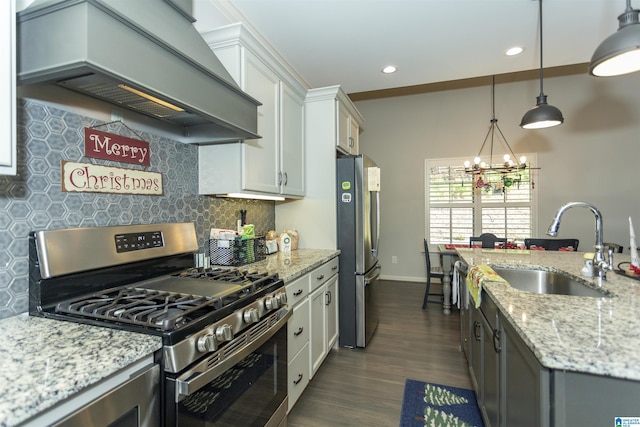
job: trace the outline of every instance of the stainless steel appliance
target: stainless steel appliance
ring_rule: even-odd
[[[378,325],[378,316],[376,302],[376,297],[380,268],[378,261],[378,252],[380,240],[380,171],[374,161],[363,155],[337,158],[337,188],[338,248],[341,252],[340,256],[339,295],[339,345],[349,347],[365,347],[373,335]]]
[[[158,361],[161,368],[161,423],[166,426],[239,426],[286,426],[287,394],[287,319],[292,315],[286,303],[285,283],[275,274],[228,268],[194,268],[194,253],[198,248],[194,225],[190,223],[178,223],[67,229],[33,232],[30,237],[30,315],[41,316],[162,336],[163,348]]]

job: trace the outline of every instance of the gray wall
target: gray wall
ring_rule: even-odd
[[[544,90],[549,102],[562,110],[566,123],[557,127],[539,130],[523,130],[518,125],[524,113],[534,105],[539,89],[539,81],[496,84],[495,95],[498,124],[516,153],[537,152],[539,170],[536,184],[538,191],[538,221],[536,235],[543,236],[557,209],[566,202],[574,200],[593,202],[603,213],[605,240],[629,246],[628,217],[632,217],[636,230],[640,229],[639,161],[640,156],[640,78],[637,74],[605,79],[581,75],[545,78]],[[382,240],[380,254],[384,277],[421,282],[426,276],[421,242],[425,234],[424,215],[424,158],[466,157],[470,160],[478,152],[488,129],[491,117],[491,89],[489,80],[486,86],[356,102],[356,106],[365,118],[364,129],[360,136],[361,150],[375,160],[382,168]],[[580,251],[591,251],[595,238],[594,215],[586,209],[574,209],[565,213],[558,237],[576,237],[580,239]],[[392,256],[398,256],[398,264],[391,264]]]
[[[221,199],[198,195],[197,147],[188,145],[146,132],[137,132],[150,144],[151,165],[148,170],[162,173],[164,182],[164,194],[160,196],[123,195],[88,193],[66,193],[61,191],[60,174],[60,160],[90,162],[84,155],[84,127],[92,127],[105,122],[30,100],[18,100],[18,176],[0,176],[0,278],[0,318],[5,318],[28,310],[28,233],[33,230],[75,227],[167,222],[194,222],[202,251],[204,250],[209,228],[235,228],[240,209],[247,209],[247,221],[255,224],[258,235],[275,228],[275,202],[247,200]],[[139,139],[119,122],[97,129]],[[99,164],[109,164],[127,168],[135,168],[131,165],[93,160]]]

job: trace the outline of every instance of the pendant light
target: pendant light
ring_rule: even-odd
[[[593,54],[589,68],[589,74],[595,76],[614,76],[626,74],[640,70],[640,10],[631,8],[630,0],[627,0],[627,4],[625,12],[618,16],[619,26],[618,31],[607,38],[599,45]]]
[[[536,100],[536,106],[526,112],[521,121],[520,126],[525,129],[537,129],[550,127],[562,124],[564,120],[561,111],[557,108],[547,103],[547,97],[543,92],[543,36],[542,13],[542,0],[539,0],[540,46],[540,93]]]
[[[469,161],[464,161],[465,173],[473,175],[496,174],[500,174],[504,175],[511,172],[523,170],[527,168],[526,157],[524,156],[518,158],[512,149],[502,131],[498,125],[498,120],[495,115],[495,76],[492,76],[491,95],[491,99],[492,117],[490,121],[489,129],[477,155],[473,160],[473,164]],[[507,151],[503,157],[504,163],[494,164],[493,153],[494,155],[494,140],[502,139],[503,144]],[[483,162],[481,157],[488,140],[490,142],[488,162]]]

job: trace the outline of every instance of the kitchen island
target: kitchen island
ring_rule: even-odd
[[[485,249],[457,249],[461,259],[469,265],[484,264],[498,267],[521,268],[538,268],[553,271],[563,271],[587,281],[591,287],[600,288],[612,295],[607,298],[597,298],[557,295],[542,295],[522,291],[496,283],[489,283],[483,289],[490,295],[506,318],[533,352],[543,366],[550,368],[582,372],[640,381],[640,282],[611,272],[607,273],[607,280],[600,284],[597,279],[586,279],[581,276],[580,271],[584,265],[583,252],[569,252]],[[616,263],[629,260],[628,255],[617,254]]]
[[[482,302],[480,310],[473,307],[473,299],[469,297],[470,309],[461,308],[462,344],[469,363],[469,370],[486,426],[528,425],[549,426],[584,425],[614,425],[614,417],[640,417],[640,357],[638,353],[640,318],[640,281],[608,271],[606,281],[583,278],[580,273],[584,263],[584,252],[570,252],[486,249],[457,249],[462,261],[469,265],[488,265],[496,269],[535,269],[569,274],[587,286],[602,291],[602,297],[590,297],[533,293],[519,290],[503,282],[485,282],[482,287]],[[618,254],[614,264],[629,260],[629,256]],[[460,285],[465,293],[466,284]]]

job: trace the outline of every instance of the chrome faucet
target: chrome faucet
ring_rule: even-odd
[[[583,207],[587,208],[593,212],[595,216],[596,226],[596,239],[594,247],[595,251],[593,262],[593,269],[598,271],[598,279],[606,280],[606,272],[613,269],[613,249],[609,249],[608,254],[608,260],[605,254],[605,247],[603,243],[603,222],[602,215],[598,209],[592,204],[585,202],[569,202],[560,208],[557,212],[551,224],[548,229],[547,234],[553,237],[557,236],[561,218],[565,211],[574,207]]]

